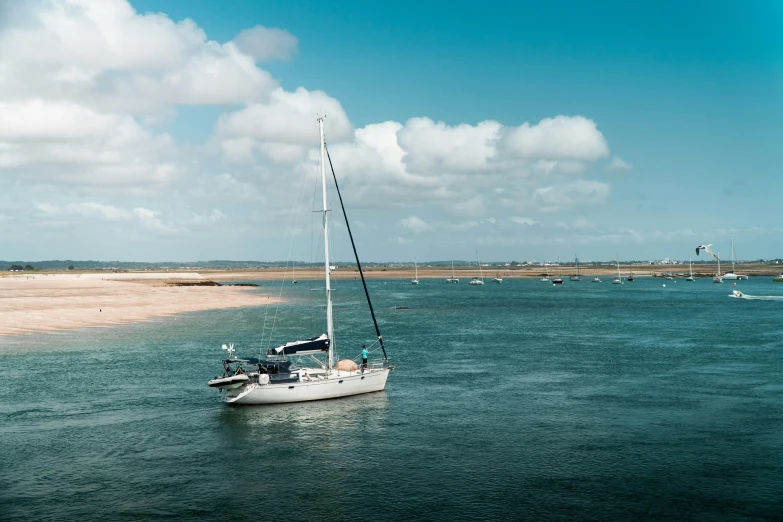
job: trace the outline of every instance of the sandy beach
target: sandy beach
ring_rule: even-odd
[[[0,336],[106,326],[140,321],[186,312],[275,304],[278,300],[262,294],[255,289],[232,286],[172,286],[171,281],[204,280],[199,274],[36,274],[0,277]]]

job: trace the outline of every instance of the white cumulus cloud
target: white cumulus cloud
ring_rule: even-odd
[[[416,233],[420,233],[425,232],[432,230],[432,226],[423,220],[415,216],[409,216],[409,217],[402,219],[399,223],[402,227],[406,228]]]
[[[298,38],[287,31],[283,29],[273,28],[267,28],[261,25],[241,31],[234,41],[238,48],[255,59],[260,62],[277,59],[284,60],[289,59],[297,53]]]
[[[614,156],[608,166],[607,169],[611,171],[628,171],[632,170],[633,166],[618,156]]]

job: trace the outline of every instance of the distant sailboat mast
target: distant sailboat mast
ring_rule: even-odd
[[[719,278],[721,274],[720,273],[720,251],[718,251],[717,256],[717,275]]]
[[[735,272],[735,255],[733,237],[733,233],[731,233],[731,250],[732,270],[732,274],[736,273]]]

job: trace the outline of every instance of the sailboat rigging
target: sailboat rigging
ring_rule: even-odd
[[[689,258],[689,275],[686,279],[686,281],[694,281],[694,279],[692,269],[692,260],[690,255]]]
[[[418,275],[417,264],[416,260],[414,260],[415,268],[415,273],[414,277],[411,281],[411,284],[417,285],[419,284]]]
[[[327,332],[319,336],[287,343],[266,351],[267,359],[235,357],[233,343],[230,348],[223,346],[229,355],[223,362],[224,374],[209,381],[208,385],[219,390],[224,401],[230,404],[266,404],[299,402],[348,396],[384,390],[389,372],[395,368],[390,364],[376,318],[332,163],[326,148],[323,118],[318,118],[320,137],[320,171],[322,198],[325,286]],[[326,164],[328,158],[335,187],[338,196],[376,334],[378,344],[383,354],[383,361],[374,361],[372,365],[363,363],[361,369],[354,360],[344,359],[335,364],[335,344],[330,273],[331,269],[329,255],[329,211],[327,197]],[[295,356],[298,364],[303,356],[308,356],[315,366],[299,366],[292,360]],[[318,355],[325,356],[325,361],[318,359]]]

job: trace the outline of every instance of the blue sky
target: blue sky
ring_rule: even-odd
[[[287,256],[290,234],[278,232],[291,224],[280,198],[309,167],[298,136],[290,144],[236,121],[243,115],[270,115],[261,106],[269,102],[247,91],[217,96],[195,95],[183,104],[184,90],[159,100],[159,86],[149,92],[104,86],[115,76],[143,79],[180,73],[197,52],[211,53],[207,42],[226,44],[255,25],[285,30],[297,43],[269,33],[257,45],[278,49],[275,59],[255,57],[255,65],[279,87],[258,83],[258,90],[324,92],[346,121],[332,150],[338,172],[346,164],[346,194],[367,259],[383,260],[470,258],[477,247],[485,259],[551,259],[578,254],[584,259],[687,258],[695,245],[708,241],[727,251],[733,230],[740,258],[781,257],[781,226],[776,213],[783,137],[783,5],[777,2],[663,2],[639,6],[628,2],[494,3],[456,2],[229,2],[132,1],[133,15],[107,17],[65,8],[66,15],[109,29],[160,12],[173,24],[190,18],[206,36],[200,46],[164,64],[145,54],[123,68],[78,50],[48,65],[54,71],[62,61],[95,78],[90,87],[112,95],[101,103],[64,89],[20,92],[0,82],[0,102],[24,104],[31,96],[53,103],[84,103],[89,110],[119,122],[127,114],[153,139],[167,135],[166,150],[139,162],[150,146],[118,150],[116,156],[150,171],[167,164],[175,174],[151,176],[148,183],[112,177],[118,169],[91,173],[90,162],[57,170],[57,161],[0,161],[0,183],[9,188],[0,195],[0,258],[189,259],[279,259]],[[364,150],[360,130],[393,121],[404,157],[396,167],[382,152]],[[535,146],[523,140],[508,158],[502,137],[524,125],[558,117],[570,118]],[[469,145],[487,135],[493,150],[465,151],[466,167],[451,164],[442,149],[465,131]],[[37,5],[2,28],[7,46],[48,6]],[[46,62],[14,45],[7,69]],[[309,223],[294,243],[292,256],[305,260],[309,255]],[[196,190],[201,187],[243,187],[239,198]],[[227,141],[247,140],[252,155],[226,153]],[[23,138],[10,132],[0,138],[8,150]],[[569,141],[586,139],[592,146],[574,154]],[[485,120],[499,124],[494,131],[471,133]],[[413,117],[433,120],[422,129],[408,125]],[[61,39],[73,38],[52,25],[44,27]],[[209,92],[233,88],[216,82]],[[454,190],[440,195],[438,182]],[[70,148],[74,138],[57,135]],[[588,129],[577,116],[591,121],[595,128]],[[121,1],[105,2],[123,12]],[[405,148],[426,142],[434,148]],[[383,140],[396,134],[387,128]]]

